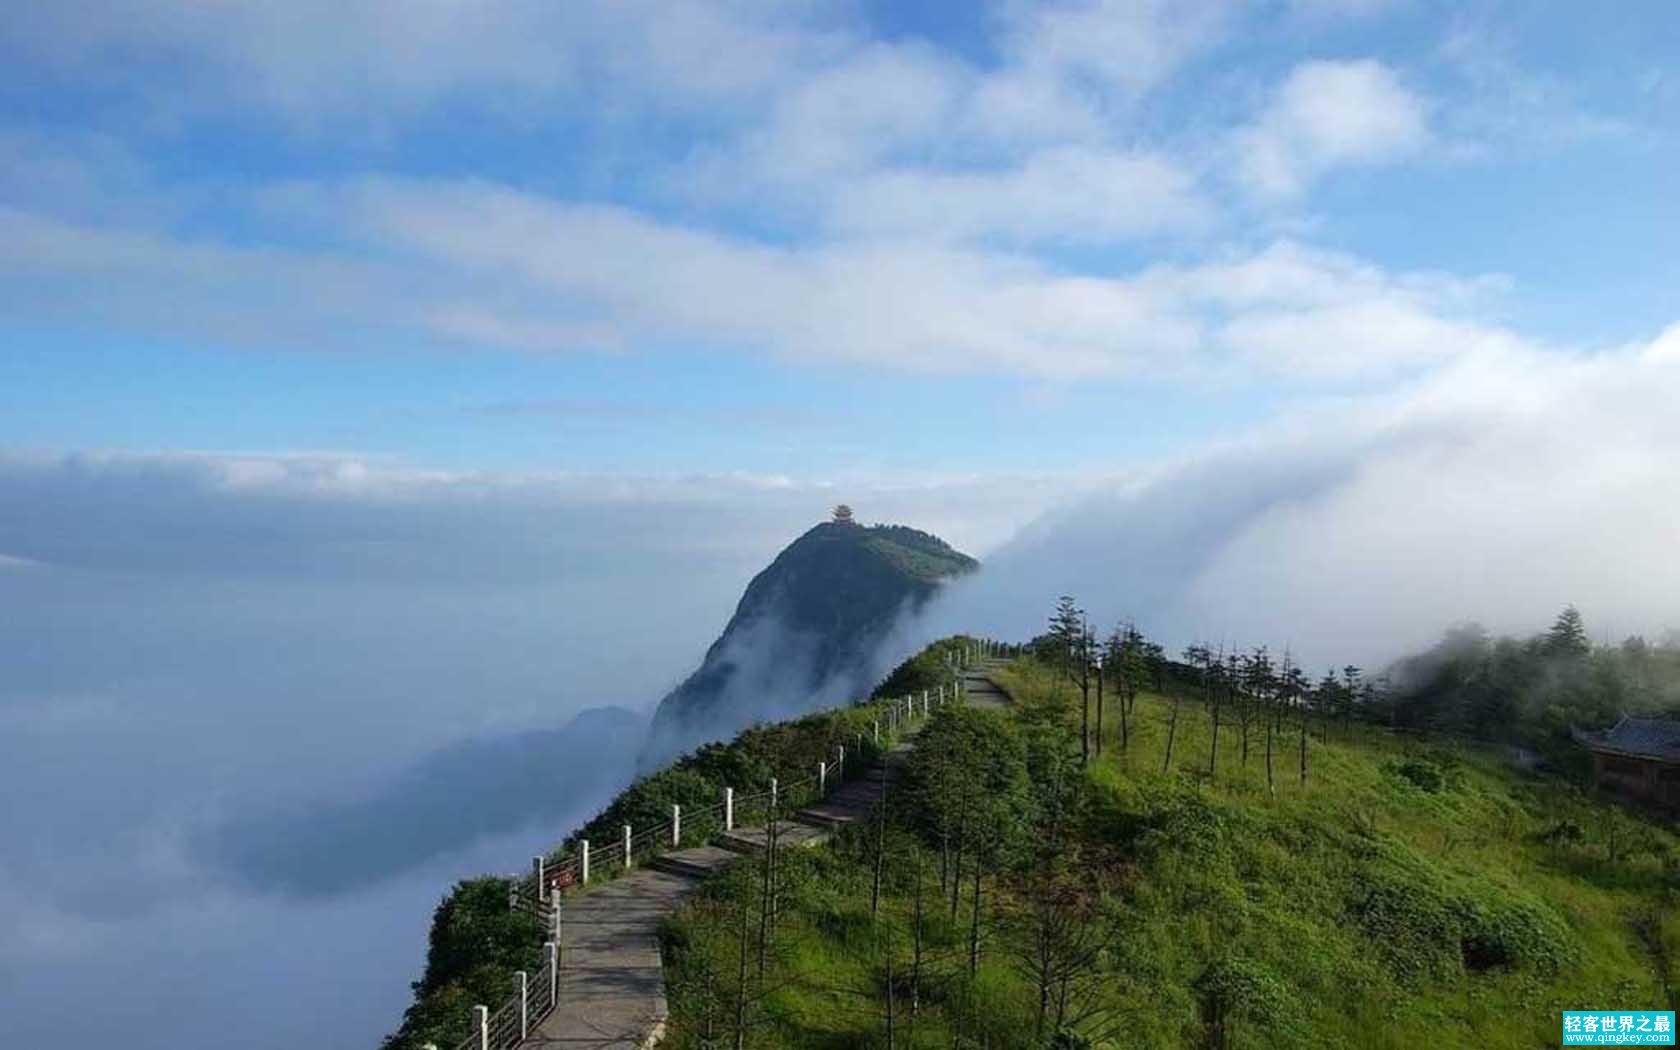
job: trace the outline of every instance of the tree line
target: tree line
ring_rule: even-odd
[[[1137,691],[1146,686],[1173,700],[1162,770],[1170,767],[1182,701],[1187,696],[1200,700],[1210,720],[1213,739],[1207,772],[1216,772],[1220,731],[1239,735],[1242,762],[1248,762],[1251,747],[1263,749],[1271,788],[1285,730],[1290,728],[1300,780],[1309,776],[1309,735],[1348,732],[1356,721],[1398,730],[1521,746],[1561,765],[1578,761],[1569,730],[1604,727],[1625,713],[1680,718],[1680,634],[1672,632],[1657,644],[1635,635],[1616,645],[1593,645],[1579,609],[1566,605],[1547,630],[1523,638],[1497,637],[1475,622],[1451,626],[1435,646],[1400,659],[1375,675],[1354,664],[1330,667],[1313,678],[1286,649],[1279,657],[1266,644],[1247,648],[1198,642],[1186,646],[1175,660],[1130,622],[1121,622],[1101,639],[1073,596],[1060,597],[1045,631],[1030,644],[1037,657],[1055,667],[1081,697],[1081,756],[1101,755],[1109,696],[1116,702],[1120,746],[1126,749]]]

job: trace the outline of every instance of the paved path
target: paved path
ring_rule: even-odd
[[[1000,659],[985,659],[978,666],[964,671],[962,676],[966,701],[970,706],[999,709],[1009,706],[1010,702],[1008,695],[989,678],[988,672],[998,669],[1006,665],[1007,661]]]
[[[594,1050],[624,1050],[651,1046],[662,1037],[667,1014],[659,941],[659,924],[707,877],[765,845],[764,828],[743,828],[720,838],[716,844],[675,851],[655,859],[648,866],[566,900],[563,913],[560,1003],[522,1046],[522,1050],[547,1047]],[[900,742],[864,776],[846,783],[822,801],[798,812],[781,831],[782,846],[812,846],[826,840],[836,829],[866,816],[902,766],[911,743]],[[969,703],[1000,708],[1008,698],[984,676],[984,669],[999,667],[1003,661],[988,661],[964,674]]]

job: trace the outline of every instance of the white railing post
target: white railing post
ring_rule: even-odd
[[[826,795],[826,781],[828,766],[827,761],[818,761],[819,796]]]
[[[559,956],[559,946],[557,942],[551,941],[544,945],[550,975],[549,982],[549,994],[548,1003],[551,1008],[558,1002]]]
[[[475,1005],[473,1009],[474,1013],[474,1026],[478,1039],[480,1050],[489,1050],[488,1014],[489,1015],[488,1007],[483,1005]]]
[[[681,808],[679,804],[672,804],[672,844],[673,848],[680,846],[681,834]]]
[[[563,908],[561,894],[555,893],[552,930],[554,943],[558,945],[563,943]]]
[[[527,971],[521,970],[515,973],[519,987],[520,1009],[520,1036],[522,1040],[528,1037],[529,1031],[529,1012],[528,1007],[529,983]]]
[[[725,787],[724,791],[725,795],[725,831],[732,831],[734,827],[734,792],[732,787]]]
[[[777,778],[771,778],[770,783],[770,810],[773,815],[777,807],[778,793],[778,782]]]
[[[923,717],[927,717],[930,713],[929,701],[930,697],[929,690],[924,689],[922,696]]]
[[[873,723],[874,740],[878,745],[880,741],[880,720],[876,719]]]
[[[533,858],[533,868],[536,890],[536,898],[539,903],[547,901],[547,890],[544,877],[545,873],[545,867],[544,858],[540,855]]]
[[[938,687],[937,692],[937,696],[938,706],[942,708],[945,702],[945,688],[942,682]]]
[[[843,778],[845,773],[845,750],[843,745],[838,745],[838,758],[837,765],[841,777]]]
[[[590,877],[590,844],[588,840],[581,840],[581,883],[588,884]]]
[[[623,867],[627,869],[632,866],[632,829],[630,824],[623,824]]]

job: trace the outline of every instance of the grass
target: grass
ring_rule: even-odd
[[[1062,855],[1110,943],[1088,966],[1092,1001],[1105,1024],[1070,1025],[1062,1044],[1155,1047],[1405,1047],[1459,1045],[1500,1048],[1556,1046],[1562,1009],[1674,1009],[1680,926],[1675,905],[1677,842],[1672,830],[1585,795],[1560,779],[1520,773],[1493,752],[1397,737],[1363,725],[1310,738],[1308,781],[1298,778],[1298,726],[1288,724],[1275,741],[1273,790],[1266,784],[1264,727],[1251,727],[1247,762],[1237,724],[1221,725],[1217,770],[1209,776],[1210,719],[1199,703],[1183,701],[1168,769],[1162,769],[1173,702],[1147,692],[1138,697],[1124,750],[1111,697],[1099,755],[1080,777],[1081,815]],[[927,926],[925,1000],[912,1018],[904,1003],[917,865],[937,895],[938,850],[911,831],[914,813],[891,812],[889,877],[881,917],[869,918],[873,841],[859,829],[788,862],[773,954],[762,986],[750,975],[749,1045],[799,1047],[885,1046],[887,967],[895,970],[894,1046],[1035,1046],[1036,987],[1017,957],[1038,883],[1030,853],[987,882],[987,937],[975,980],[966,974],[966,904],[954,923],[943,909]],[[733,972],[704,991],[694,976],[740,948],[722,917],[738,915],[756,888],[749,872],[721,881],[671,922],[668,943],[675,1047],[709,1046],[700,1018],[705,1003],[731,994]],[[1051,710],[1077,750],[1077,690],[1028,659],[998,676],[1026,717]]]

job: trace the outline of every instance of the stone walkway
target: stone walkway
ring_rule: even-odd
[[[995,709],[1001,709],[1009,706],[1010,700],[1007,694],[990,679],[988,672],[1002,667],[1008,662],[1000,659],[981,660],[979,665],[964,672],[963,680],[966,703],[970,706]]]
[[[764,849],[764,828],[742,828],[719,838],[715,844],[674,851],[657,858],[647,866],[566,901],[563,912],[560,1003],[523,1045],[521,1049],[552,1047],[624,1050],[653,1046],[662,1037],[667,1015],[659,940],[660,923],[706,878],[752,851]],[[846,783],[825,799],[799,812],[781,831],[781,846],[813,846],[827,840],[834,830],[868,815],[886,787],[895,779],[911,744],[901,741],[864,776]],[[985,671],[1002,665],[1003,661],[989,660],[963,674],[969,704],[996,708],[1007,704],[1007,697],[985,675]]]

